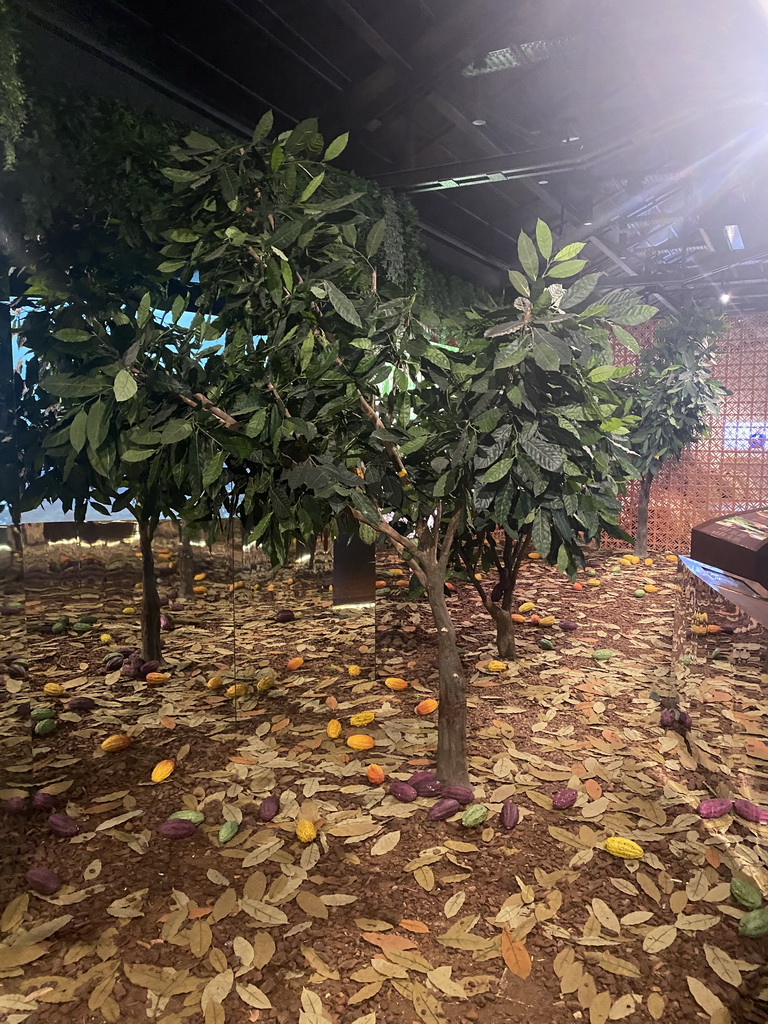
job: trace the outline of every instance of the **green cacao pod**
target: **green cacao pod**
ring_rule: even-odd
[[[32,721],[37,722],[41,722],[47,719],[56,719],[56,710],[53,708],[35,708],[30,715]]]
[[[87,622],[81,621],[77,621],[70,627],[72,631],[79,634],[83,634],[89,632],[92,628],[92,624]]]
[[[733,899],[748,910],[753,911],[761,907],[762,903],[762,896],[759,890],[752,884],[745,880],[735,877],[731,879],[730,892]]]
[[[739,935],[749,938],[759,938],[768,935],[768,906],[760,909],[750,911],[742,917],[739,923],[738,930]]]
[[[599,661],[606,661],[613,657],[615,652],[611,649],[599,649],[592,652],[592,659]]]
[[[66,628],[65,622],[60,621],[56,621],[53,625],[51,629],[51,634],[57,635],[63,633]]]
[[[52,718],[48,718],[36,723],[34,730],[35,735],[40,736],[46,736],[52,733],[56,727],[56,720]]]
[[[183,820],[191,822],[196,825],[201,824],[204,820],[204,814],[198,811],[182,810],[173,813],[169,816],[169,820]]]
[[[488,809],[485,805],[479,804],[473,804],[466,808],[462,816],[461,822],[463,826],[468,828],[477,826],[485,822],[488,815]]]
[[[538,640],[538,644],[539,648],[545,651],[553,651],[555,648],[553,642],[545,637],[543,637]]]
[[[233,820],[229,820],[224,823],[219,830],[218,837],[220,843],[226,843],[235,837],[239,829],[239,823]]]

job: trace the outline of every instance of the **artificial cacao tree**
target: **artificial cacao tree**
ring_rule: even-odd
[[[623,383],[625,410],[635,418],[627,442],[633,453],[633,461],[640,479],[638,494],[635,554],[644,558],[647,554],[648,516],[652,485],[667,462],[679,461],[683,453],[708,435],[710,421],[728,392],[724,385],[713,376],[712,363],[717,351],[717,341],[727,329],[723,319],[713,312],[693,306],[657,326],[652,342],[640,352],[637,371]]]

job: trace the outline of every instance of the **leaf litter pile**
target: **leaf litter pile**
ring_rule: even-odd
[[[3,781],[5,865],[0,933],[0,1020],[45,1021],[251,1022],[365,1024],[653,1021],[762,1022],[768,1013],[767,939],[738,935],[748,904],[733,898],[733,877],[752,900],[768,893],[768,823],[746,821],[731,811],[709,820],[696,813],[701,800],[740,796],[766,808],[768,749],[759,735],[765,710],[762,640],[749,629],[695,636],[674,611],[680,573],[663,555],[641,566],[615,554],[600,554],[579,589],[538,561],[525,565],[519,585],[520,604],[533,604],[518,632],[518,661],[494,672],[493,626],[468,585],[459,583],[450,601],[470,679],[470,769],[475,801],[489,813],[476,827],[426,818],[435,796],[399,803],[388,786],[434,764],[436,713],[415,707],[437,693],[435,638],[426,602],[407,600],[407,567],[381,555],[375,617],[365,608],[334,614],[322,554],[312,574],[298,563],[274,575],[223,548],[204,561],[200,592],[173,612],[174,628],[164,634],[168,679],[155,686],[103,668],[106,654],[138,643],[137,563],[128,544],[108,550],[109,571],[87,571],[99,559],[78,545],[56,548],[60,565],[48,565],[52,548],[25,549],[27,629],[6,618],[0,655],[6,667],[26,647],[27,679],[5,674]],[[29,712],[50,706],[56,710],[55,730],[29,741]],[[613,858],[603,846],[613,836],[640,844],[640,859]],[[91,631],[47,633],[39,624],[94,617]],[[691,730],[659,725],[664,708],[693,715]],[[27,881],[43,868],[58,875],[60,887],[49,894]],[[516,829],[500,827],[500,808],[512,798],[521,811]],[[76,822],[76,835],[56,835],[47,822],[53,812]],[[180,811],[182,826],[185,838],[168,838],[159,828]],[[551,797],[567,787],[578,793],[574,805],[557,810]],[[43,810],[17,805],[42,791],[52,805]],[[120,733],[131,742],[111,752],[100,744]],[[91,710],[66,710],[76,697],[92,697]],[[371,749],[353,749],[348,738],[371,736]],[[151,781],[161,761],[172,769],[162,782]],[[272,795],[280,799],[273,818],[261,803]],[[535,614],[556,617],[552,627],[534,626]],[[171,559],[160,589],[176,584]],[[294,621],[275,622],[279,609],[293,610]],[[393,677],[409,684],[398,690],[384,684]]]

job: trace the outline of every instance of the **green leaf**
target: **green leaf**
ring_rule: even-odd
[[[653,318],[658,311],[658,307],[644,304],[638,304],[630,309],[622,315],[612,317],[615,321],[626,326],[635,326],[644,323]]]
[[[321,173],[312,178],[300,196],[300,202],[303,202],[309,199],[319,187],[322,183],[325,177],[325,171],[322,171]]]
[[[266,422],[267,409],[259,409],[249,421],[245,428],[245,435],[252,438],[259,435],[263,429]]]
[[[81,452],[85,445],[87,436],[87,414],[84,409],[80,409],[73,419],[70,426],[70,442],[72,446],[77,453]]]
[[[140,301],[137,311],[137,323],[140,328],[144,328],[148,322],[151,315],[151,300],[149,292],[145,292]]]
[[[356,310],[350,299],[331,282],[327,280],[323,282],[327,290],[329,300],[338,314],[345,320],[357,327],[362,328],[362,323]]]
[[[552,253],[553,243],[552,234],[548,225],[542,220],[538,218],[536,226],[536,239],[539,251],[545,261],[549,260]]]
[[[601,275],[600,271],[594,273],[585,275],[575,282],[565,293],[561,299],[559,304],[562,309],[570,309],[585,300],[593,291]]]
[[[105,388],[107,382],[90,379],[79,379],[67,374],[49,374],[41,378],[40,385],[43,390],[56,397],[63,397],[76,398],[93,396],[102,392]]]
[[[530,279],[534,280],[538,277],[539,263],[539,257],[534,244],[529,236],[525,232],[521,231],[518,240],[518,258],[522,267]]]
[[[272,518],[272,514],[271,510],[265,513],[248,536],[247,543],[250,544],[255,544],[262,538],[268,527]]]
[[[633,371],[633,367],[628,366],[602,365],[591,369],[588,375],[589,379],[595,382],[600,382],[624,377]]]
[[[218,149],[220,148],[219,144],[211,138],[202,134],[194,130],[184,138],[184,141],[189,148],[201,152],[206,152]]]
[[[497,482],[509,474],[514,463],[514,458],[509,455],[496,463],[487,470],[481,478],[481,483],[493,483]]]
[[[231,168],[225,164],[219,169],[219,180],[222,191],[222,196],[225,202],[230,203],[237,198],[240,186],[240,178]]]
[[[561,450],[555,446],[545,441],[537,435],[533,435],[525,439],[521,440],[521,444],[526,453],[542,468],[550,472],[559,472],[563,465],[563,458]]]
[[[553,257],[556,262],[571,260],[579,254],[585,246],[586,242],[576,242],[565,246]]]
[[[640,350],[639,345],[635,338],[627,331],[622,327],[614,323],[611,326],[617,341],[636,355],[639,355]]]
[[[224,452],[218,452],[211,456],[207,461],[204,468],[202,478],[202,487],[206,489],[220,478],[223,471],[225,456]]]
[[[315,339],[312,332],[308,331],[301,346],[300,355],[300,369],[303,373],[308,367],[313,355]]]
[[[536,364],[542,369],[549,372],[556,370],[561,366],[561,357],[555,348],[546,341],[537,333],[536,340],[532,348],[531,353]]]
[[[156,454],[155,449],[130,449],[122,453],[122,460],[126,462],[133,463],[144,461]]]
[[[546,558],[549,553],[551,545],[551,527],[548,519],[545,513],[540,509],[536,514],[533,524],[532,533],[532,541],[534,549]]]
[[[107,415],[107,404],[101,400],[97,400],[91,406],[88,412],[87,434],[88,442],[91,447],[94,451],[98,450],[104,442],[109,432],[109,421]]]
[[[116,376],[113,387],[115,398],[117,402],[123,402],[127,401],[135,396],[138,390],[138,386],[136,380],[128,370],[121,369]]]
[[[169,237],[171,241],[182,243],[188,243],[197,241],[200,237],[198,233],[190,229],[182,228],[177,228],[170,231],[167,237]]]
[[[323,161],[329,161],[334,159],[342,153],[348,144],[349,137],[349,133],[347,132],[339,136],[331,142],[327,148],[323,157]]]
[[[383,217],[375,223],[374,223],[370,230],[366,239],[366,255],[369,260],[376,254],[383,240],[386,229],[386,217]]]
[[[54,337],[62,341],[69,343],[76,343],[86,341],[92,337],[92,332],[74,328],[64,328],[54,332]]]
[[[273,113],[270,109],[262,117],[259,121],[254,130],[252,138],[252,144],[256,144],[268,136],[273,127],[274,117]]]
[[[167,261],[163,261],[158,267],[158,271],[161,273],[173,273],[185,265],[187,261],[185,260],[169,260]]]
[[[161,439],[161,444],[172,444],[180,442],[190,436],[193,432],[193,426],[188,420],[182,419],[174,419],[167,422],[162,430]]]
[[[573,276],[581,271],[587,264],[586,260],[575,259],[570,261],[554,265],[547,272],[547,276],[559,279]]]
[[[524,275],[517,271],[510,270],[508,273],[509,280],[513,287],[522,295],[526,297],[530,297],[530,287],[528,282]]]
[[[285,158],[285,153],[281,146],[276,144],[272,150],[270,158],[270,167],[273,172],[275,172],[283,165]]]

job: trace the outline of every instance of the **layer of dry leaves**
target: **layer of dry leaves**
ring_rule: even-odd
[[[398,1024],[605,1021],[764,1021],[767,1013],[766,940],[742,940],[735,931],[742,911],[728,895],[732,873],[748,878],[768,893],[768,828],[732,818],[702,821],[695,806],[708,795],[744,795],[766,806],[764,642],[759,630],[737,620],[734,635],[685,636],[692,612],[707,611],[706,597],[687,582],[678,597],[679,568],[657,555],[650,566],[621,567],[616,554],[597,556],[599,587],[578,590],[539,562],[525,565],[519,593],[541,613],[578,622],[577,631],[520,627],[520,661],[498,676],[485,670],[493,652],[492,627],[469,587],[451,602],[470,678],[471,772],[477,798],[491,809],[485,826],[468,831],[458,821],[426,822],[430,799],[402,805],[365,779],[365,767],[375,761],[394,780],[433,762],[437,723],[413,713],[418,700],[435,693],[435,642],[426,605],[405,600],[403,565],[381,555],[376,608],[332,610],[328,559],[321,553],[314,574],[300,561],[273,577],[256,553],[196,550],[207,591],[174,615],[178,628],[165,635],[172,680],[159,689],[103,672],[99,665],[107,651],[136,641],[138,566],[130,545],[27,544],[27,622],[96,614],[94,631],[82,637],[27,634],[19,617],[4,617],[0,658],[27,653],[30,681],[4,678],[1,799],[45,789],[81,826],[72,841],[51,835],[44,815],[4,816],[0,1010],[8,1021],[107,1021]],[[88,715],[60,710],[57,732],[31,744],[24,702],[59,706],[74,695],[91,695],[100,706]],[[170,812],[200,809],[206,820],[191,839],[169,842],[156,831]],[[674,697],[695,719],[689,738],[659,728],[659,700]],[[54,868],[65,884],[52,898],[30,892],[23,876],[32,866]],[[642,861],[616,861],[601,849],[608,836],[626,836],[645,848]],[[203,684],[216,673],[249,685],[249,695],[235,702]],[[510,796],[521,806],[521,822],[513,833],[498,828],[498,811]],[[281,813],[268,825],[257,820],[258,802],[273,791],[281,793]],[[119,730],[134,738],[128,750],[105,755],[98,743]],[[346,736],[363,730],[376,738],[375,750],[358,754],[345,745]],[[298,817],[316,822],[318,840],[304,847],[293,835]],[[553,811],[551,795],[567,785],[580,793],[570,811]],[[169,757],[177,766],[167,782],[151,784],[152,766]],[[222,846],[217,831],[227,819],[241,823],[235,838]],[[376,713],[372,725],[353,730],[349,716],[368,709]],[[21,592],[12,561],[4,586],[6,600]],[[382,684],[390,674],[407,678],[409,689],[393,693]],[[53,680],[65,686],[67,698],[46,698],[41,688]],[[279,626],[271,617],[284,606],[296,611],[296,622]],[[342,738],[330,741],[324,730],[332,717],[344,723]],[[274,673],[277,683],[267,694],[255,692],[255,682]],[[726,620],[730,610],[715,601],[708,621]],[[641,600],[631,595],[646,583],[659,588]],[[297,655],[305,664],[291,673],[284,664]],[[163,589],[175,584],[174,570],[161,577]],[[543,634],[554,642],[553,652],[538,647]],[[604,662],[591,655],[607,648],[615,653]]]

